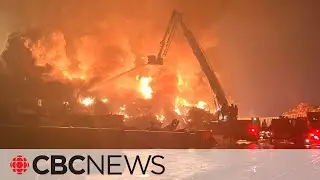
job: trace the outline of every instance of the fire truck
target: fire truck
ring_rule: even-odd
[[[276,146],[281,147],[285,145],[290,145],[294,148],[299,148],[320,147],[320,112],[309,112],[303,117],[281,117],[272,120],[269,130],[272,134],[271,139],[271,143]]]

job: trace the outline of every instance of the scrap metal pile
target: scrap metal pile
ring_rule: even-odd
[[[320,112],[320,106],[314,105],[310,105],[306,103],[300,103],[300,104],[296,106],[296,107],[292,109],[287,112],[283,113],[283,116],[294,117],[306,117],[308,112]]]
[[[0,81],[2,98],[0,101],[2,117],[16,118],[17,112],[27,114],[39,114],[46,117],[46,122],[59,121],[66,114],[107,115],[114,114],[124,116],[124,123],[128,126],[144,129],[149,128],[150,124],[162,127],[168,124],[174,119],[179,119],[181,128],[185,128],[187,124],[195,128],[200,128],[204,122],[214,119],[215,107],[202,99],[209,99],[210,89],[203,81],[203,75],[182,74],[183,70],[164,67],[151,69],[145,68],[136,69],[131,63],[141,61],[136,58],[128,57],[126,53],[111,48],[108,58],[119,58],[118,66],[114,65],[112,61],[105,63],[113,67],[104,67],[100,64],[96,67],[88,49],[78,49],[78,66],[74,66],[71,59],[66,52],[66,41],[62,33],[52,32],[44,35],[36,30],[24,32],[13,33],[8,37],[7,47],[1,55],[1,64],[5,64],[1,69],[1,77]],[[96,73],[97,68],[101,68],[107,72]],[[121,72],[129,72],[115,79]],[[107,83],[105,79],[113,79]],[[88,62],[90,58],[93,62]]]

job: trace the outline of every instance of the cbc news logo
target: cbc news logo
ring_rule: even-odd
[[[69,172],[76,175],[86,174],[88,175],[92,174],[111,175],[122,175],[125,170],[132,175],[137,171],[145,175],[148,171],[149,172],[155,175],[162,175],[165,171],[165,166],[160,162],[165,158],[161,155],[157,155],[151,154],[147,156],[144,154],[143,156],[137,155],[134,157],[129,158],[129,156],[122,154],[110,154],[106,155],[93,156],[89,155],[74,155],[70,158],[63,155],[39,155],[34,158],[29,159],[31,163],[31,171],[39,175],[44,175],[48,174],[53,175],[63,175]],[[19,155],[13,158],[10,163],[10,167],[14,173],[20,175],[24,174],[28,170],[30,165],[26,157]],[[48,162],[48,167],[39,166],[41,162]],[[81,164],[85,166],[80,167]]]
[[[11,168],[13,172],[14,172],[19,175],[20,175],[26,172],[29,167],[29,163],[27,159],[27,158],[24,157],[20,155],[19,155],[15,157],[14,157],[11,162],[10,165]]]

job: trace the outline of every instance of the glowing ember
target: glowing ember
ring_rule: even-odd
[[[82,99],[81,98],[80,103],[83,104],[85,106],[89,106],[93,104],[94,102],[94,98],[90,97],[86,97]]]
[[[182,86],[184,83],[182,76],[178,71],[177,76],[177,80],[178,80],[177,84],[178,86]]]
[[[178,96],[177,96],[175,100],[175,107],[174,111],[179,115],[187,115],[187,114],[190,109],[190,108],[194,107],[208,111],[210,111],[210,107],[209,106],[206,102],[202,101],[198,101],[196,104],[192,104],[187,101],[187,100],[182,98]]]
[[[165,117],[165,116],[161,114],[162,115],[156,115],[156,119],[162,123],[164,121]]]
[[[191,106],[191,105],[187,100],[182,98],[178,96],[179,97],[176,97],[175,101],[175,105],[178,106]]]
[[[85,80],[85,76],[83,75],[76,75],[66,71],[62,71],[63,76],[68,79],[71,80],[78,79]]]
[[[186,115],[188,110],[186,108],[190,107],[191,105],[187,100],[182,98],[178,96],[177,96],[175,100],[175,107],[174,111],[179,115]]]
[[[151,99],[152,97],[153,90],[152,89],[150,86],[150,81],[151,83],[152,79],[151,77],[141,77],[137,76],[136,79],[139,80],[139,90],[141,94],[142,94],[145,99]]]
[[[43,100],[39,99],[38,99],[37,103],[38,101],[38,106],[42,106],[42,101]]]
[[[178,115],[182,115],[182,114],[179,109],[180,108],[175,108],[174,110]]]
[[[109,101],[110,100],[106,98],[103,98],[99,100],[104,103],[108,103]]]
[[[120,107],[120,110],[121,112],[126,111],[126,105],[124,105]]]
[[[119,115],[123,115],[125,119],[129,118],[129,117],[126,112],[126,105],[122,105],[119,109],[120,109],[118,113]]]
[[[207,109],[207,105],[208,106],[206,102],[202,101],[200,101],[194,106],[200,109]]]

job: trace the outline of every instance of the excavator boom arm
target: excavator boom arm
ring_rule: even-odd
[[[229,102],[224,90],[221,85],[205,55],[203,51],[192,32],[188,28],[183,19],[181,14],[176,11],[174,11],[170,19],[169,24],[166,31],[162,41],[161,40],[161,45],[160,50],[157,57],[153,57],[149,59],[149,64],[163,64],[163,60],[167,54],[168,50],[170,46],[176,30],[178,25],[180,25],[182,29],[184,35],[189,44],[193,51],[193,53],[196,57],[203,71],[209,82],[211,88],[216,97],[217,102],[221,107],[221,113],[229,111],[228,108],[232,106]]]
[[[201,47],[193,34],[188,28],[183,19],[181,14],[175,13],[178,18],[178,22],[179,22],[185,37],[193,51],[193,53],[196,57],[199,63],[209,82],[211,88],[215,94],[218,102],[221,106],[229,106],[230,104],[224,91],[212,68],[205,55]]]
[[[175,13],[173,13],[170,19],[167,29],[163,38],[161,42],[160,43],[160,50],[157,57],[158,60],[162,60],[167,54],[168,51],[171,44],[171,42],[174,36],[176,28],[177,20]]]

